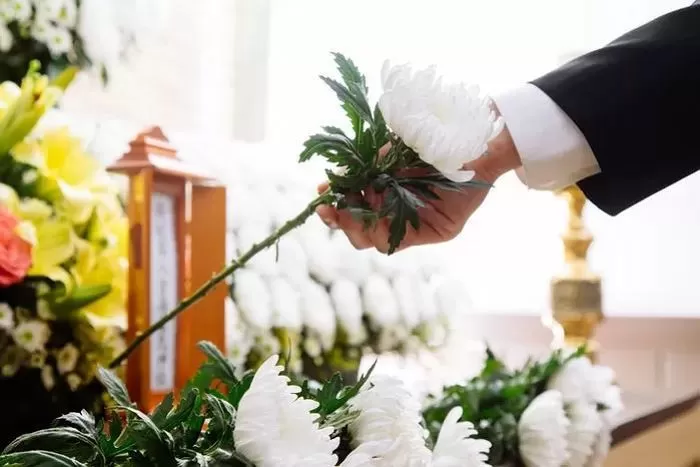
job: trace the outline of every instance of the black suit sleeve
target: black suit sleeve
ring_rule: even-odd
[[[581,181],[579,185],[589,199],[602,210],[613,215],[618,213],[700,169],[700,3],[672,12],[626,34],[602,49],[589,53],[532,82],[559,105],[579,127],[593,150],[601,169],[601,173]]]

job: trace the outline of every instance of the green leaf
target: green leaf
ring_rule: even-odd
[[[224,399],[209,394],[205,396],[208,406],[208,414],[210,418],[204,441],[201,446],[202,450],[207,453],[227,444],[233,445],[233,440],[232,436],[234,425],[234,420],[236,409],[229,402]]]
[[[217,377],[225,384],[238,384],[238,379],[235,375],[236,370],[231,361],[227,359],[217,347],[212,343],[208,341],[202,341],[197,344],[199,348],[208,358],[209,367],[214,370]]]
[[[99,434],[96,427],[94,416],[83,409],[81,412],[74,412],[61,416],[54,421],[54,427],[71,427],[79,431],[84,433],[94,439],[97,439]]]
[[[85,285],[76,287],[68,297],[52,304],[51,309],[56,316],[68,316],[74,312],[87,306],[99,300],[109,294],[112,289],[111,285],[107,284],[101,285]]]
[[[130,399],[127,389],[121,380],[113,372],[101,367],[98,370],[98,378],[103,385],[110,396],[119,406],[129,407],[133,405],[133,403]]]
[[[42,450],[31,451],[18,453],[4,454],[0,456],[0,466],[15,467],[91,467],[90,465],[71,458],[67,456],[60,454]]]
[[[2,453],[6,454],[28,452],[36,450],[49,451],[72,458],[90,465],[101,466],[105,465],[105,457],[99,449],[96,440],[72,427],[57,427],[42,430],[20,436],[8,445]]]
[[[332,54],[335,60],[338,69],[344,82],[348,86],[353,83],[358,85],[361,89],[363,93],[367,93],[368,91],[365,78],[359,70],[352,60],[337,52],[333,52]]]
[[[335,93],[346,111],[353,124],[353,130],[357,132],[361,127],[356,121],[358,117],[362,121],[366,122],[373,126],[373,119],[372,112],[366,99],[362,92],[360,85],[354,83],[347,87],[328,77],[321,76],[321,80],[325,82]]]
[[[394,253],[406,235],[407,229],[407,224],[409,224],[415,229],[420,228],[420,221],[418,209],[424,206],[424,202],[409,190],[401,186],[395,182],[391,182],[387,190],[383,205],[380,212],[380,216],[390,218],[389,232],[389,249],[388,254]]]
[[[232,405],[233,407],[237,409],[243,396],[249,389],[255,375],[255,371],[250,371],[243,375],[243,376],[237,385],[228,387],[228,400]]]
[[[166,431],[159,429],[147,415],[140,411],[131,407],[119,407],[128,412],[136,418],[130,421],[127,427],[132,439],[138,448],[144,451],[147,456],[159,467],[179,467],[172,449],[172,444],[169,442],[170,436]]]
[[[172,392],[168,393],[153,411],[151,418],[154,424],[162,429],[165,422],[173,407],[174,396]]]

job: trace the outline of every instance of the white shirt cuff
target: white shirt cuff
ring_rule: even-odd
[[[531,188],[542,190],[557,190],[574,184],[583,179],[601,172],[600,168],[591,148],[583,134],[576,125],[552,99],[536,86],[529,83],[493,98],[509,130],[522,162],[522,167],[516,171],[521,181]]]

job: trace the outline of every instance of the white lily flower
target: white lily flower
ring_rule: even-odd
[[[475,172],[463,170],[463,166],[483,155],[487,149],[487,143],[502,131],[504,124],[491,108],[489,99],[481,97],[478,86],[466,86],[462,83],[444,84],[442,78],[437,78],[435,66],[415,72],[409,65],[392,66],[385,61],[382,71],[383,92],[378,103],[387,124],[409,147],[416,151],[421,159],[434,167],[451,180],[461,182],[471,180]]]
[[[233,297],[239,310],[247,323],[259,330],[266,330],[270,328],[272,324],[272,307],[270,295],[264,280],[254,271],[246,269],[240,269],[233,274]]]
[[[570,424],[566,416],[562,394],[554,390],[548,390],[536,397],[524,411],[518,424],[519,450],[526,467],[562,467],[568,459],[567,446],[567,433]]]
[[[433,449],[432,462],[432,467],[488,467],[488,453],[491,447],[491,442],[475,438],[478,433],[471,422],[459,422],[463,412],[461,407],[454,407],[447,415],[444,420],[435,445]]]
[[[289,379],[281,374],[283,368],[276,365],[278,357],[275,355],[266,360],[256,372],[249,388],[241,398],[236,417],[233,435],[236,449],[258,467],[277,467],[281,465],[313,467],[331,467],[337,464],[337,456],[333,453],[339,442],[338,438],[331,438],[333,427],[320,429],[316,421],[317,416],[311,413],[318,405],[317,401],[306,400],[297,396],[300,388],[289,385]]]
[[[273,326],[297,331],[301,330],[303,323],[299,294],[285,278],[281,277],[275,277],[270,280],[270,289],[273,314]]]
[[[365,311],[374,325],[381,329],[389,328],[398,324],[401,320],[398,304],[391,285],[387,279],[377,274],[373,274],[368,277],[362,291],[363,300]]]
[[[358,286],[348,279],[341,279],[331,284],[330,294],[336,313],[339,325],[345,333],[348,340],[348,344],[353,345],[361,344],[366,339],[367,335],[363,322],[363,313],[362,300]]]

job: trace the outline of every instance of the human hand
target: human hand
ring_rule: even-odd
[[[419,209],[420,226],[417,230],[408,225],[406,234],[397,251],[413,246],[440,243],[453,239],[461,232],[466,222],[484,200],[488,193],[488,188],[476,188],[470,187],[458,192],[453,191],[435,190],[441,199],[435,200],[422,198],[426,206]],[[362,222],[355,220],[347,210],[340,210],[324,204],[317,209],[318,216],[330,227],[342,229],[355,249],[375,248],[385,254],[389,248],[389,219],[381,218],[373,227],[365,228]],[[474,180],[492,184],[503,174],[520,166],[520,159],[507,127],[488,144],[488,153],[465,166],[465,170],[471,170],[475,172]],[[376,210],[381,206],[383,196],[369,189],[364,195],[365,201]],[[318,187],[319,193],[325,191],[329,186],[325,182]],[[380,156],[389,151],[387,146],[380,151]]]

